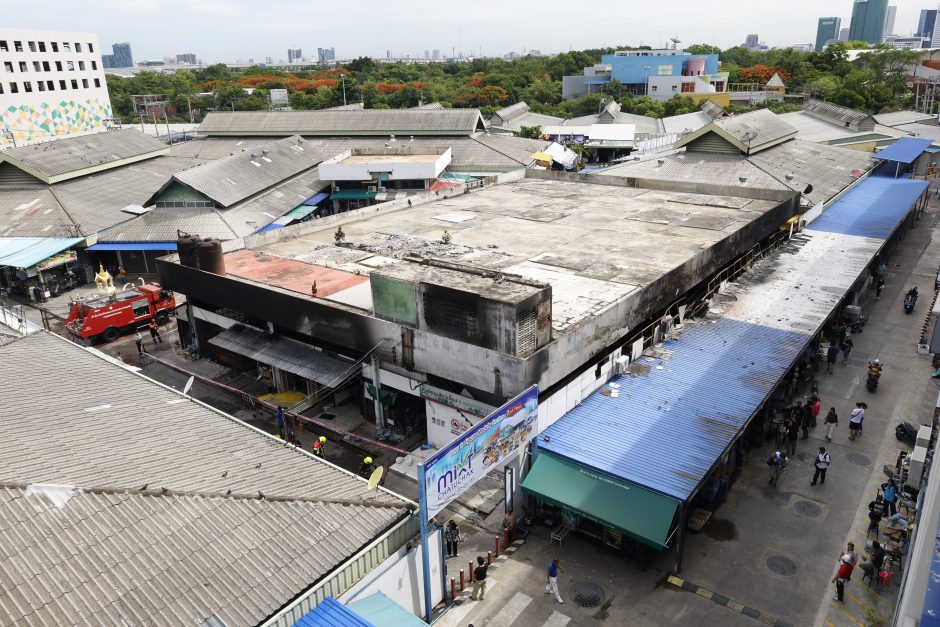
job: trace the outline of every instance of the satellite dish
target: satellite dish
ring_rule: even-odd
[[[381,465],[372,472],[368,481],[367,490],[371,491],[376,490],[379,483],[384,473],[384,469]]]
[[[187,395],[188,394],[194,382],[194,376],[190,376],[185,385],[182,394]]]

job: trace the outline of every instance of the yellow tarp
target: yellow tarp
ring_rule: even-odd
[[[532,158],[537,161],[544,162],[550,162],[554,159],[550,154],[540,151],[533,153]]]
[[[302,401],[306,396],[305,394],[295,391],[287,391],[274,394],[267,394],[258,397],[260,400],[273,402],[279,405],[290,406],[294,405]]]

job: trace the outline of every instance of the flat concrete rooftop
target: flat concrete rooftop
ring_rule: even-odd
[[[434,163],[442,156],[438,154],[354,154],[340,161],[340,163],[347,164],[393,163]]]
[[[255,248],[254,252],[367,276],[373,269],[412,263],[401,260],[408,255],[436,258],[552,284],[552,324],[556,337],[686,264],[716,243],[727,238],[780,204],[776,201],[740,197],[654,190],[603,184],[526,178],[517,182],[493,186],[472,193],[410,207],[383,211],[380,205],[368,208],[375,213],[341,223],[347,238],[341,247],[334,244],[335,221],[318,228],[316,221],[296,227],[294,237],[285,228],[280,241]],[[282,265],[280,285],[311,297],[306,275],[294,289],[282,274],[291,271]],[[359,301],[358,307],[369,310],[372,304]],[[452,238],[446,244],[442,238],[446,230]]]

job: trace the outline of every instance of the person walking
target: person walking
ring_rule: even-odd
[[[787,425],[786,443],[787,451],[787,455],[791,456],[795,455],[796,447],[799,436],[799,426],[798,419],[795,417],[790,419]]]
[[[848,359],[854,345],[853,341],[847,337],[842,340],[840,347],[843,355],[843,365],[848,365]]]
[[[840,559],[838,569],[832,580],[836,585],[837,596],[833,599],[842,603],[844,602],[844,589],[845,583],[849,581],[854,567],[851,555],[847,554],[843,554]]]
[[[837,361],[839,353],[839,349],[838,345],[833,342],[829,344],[827,351],[827,372],[831,373],[833,372],[832,367]]]
[[[450,520],[445,528],[444,533],[448,558],[449,557],[459,557],[458,548],[458,544],[461,539],[459,530],[455,521],[454,520]]]
[[[820,447],[814,463],[815,467],[815,472],[812,480],[811,485],[816,485],[818,479],[820,483],[825,483],[826,473],[831,461],[831,457],[826,451],[825,447]]]
[[[470,596],[470,600],[477,600],[477,596],[479,593],[479,600],[484,600],[487,572],[488,567],[485,563],[485,559],[481,556],[477,556],[477,565],[474,569],[473,573],[474,579],[472,592]]]
[[[838,417],[835,408],[831,407],[825,418],[824,423],[826,426],[826,438],[830,443],[832,440],[832,436],[838,422]]]
[[[504,515],[503,528],[507,546],[513,542],[516,529],[516,518],[512,507],[510,506]]]
[[[548,563],[547,574],[547,584],[545,588],[545,593],[550,593],[554,595],[558,603],[563,603],[563,600],[560,595],[557,581],[558,573],[561,572],[567,575],[567,574],[560,566],[558,558],[555,558]]]
[[[159,327],[155,320],[151,319],[148,325],[148,328],[153,341],[155,345],[158,343],[164,343],[159,333]]]
[[[139,356],[142,357],[146,351],[143,345],[143,337],[138,329],[135,333],[134,339],[138,352]]]
[[[852,412],[849,421],[849,430],[850,432],[849,439],[854,441],[858,436],[861,429],[861,425],[865,412],[862,406],[864,403],[858,402]]]
[[[788,459],[786,455],[784,455],[777,451],[768,459],[767,463],[770,468],[770,478],[768,484],[771,485],[776,486],[781,473],[785,467]]]
[[[880,296],[883,289],[885,285],[884,277],[878,277],[876,280],[876,300],[880,300]]]
[[[897,487],[892,477],[883,487],[884,502],[887,506],[889,516],[894,516],[897,512]]]
[[[811,416],[810,424],[810,428],[814,428],[817,426],[817,422],[818,416],[821,410],[821,401],[818,395],[814,394],[811,398],[810,410]]]

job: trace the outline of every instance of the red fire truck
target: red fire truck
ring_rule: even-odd
[[[86,339],[101,337],[108,341],[116,339],[123,331],[136,329],[144,326],[152,319],[161,325],[167,323],[176,305],[173,293],[154,283],[149,283],[123,290],[111,296],[106,296],[84,301],[73,301],[65,327],[74,335]]]

